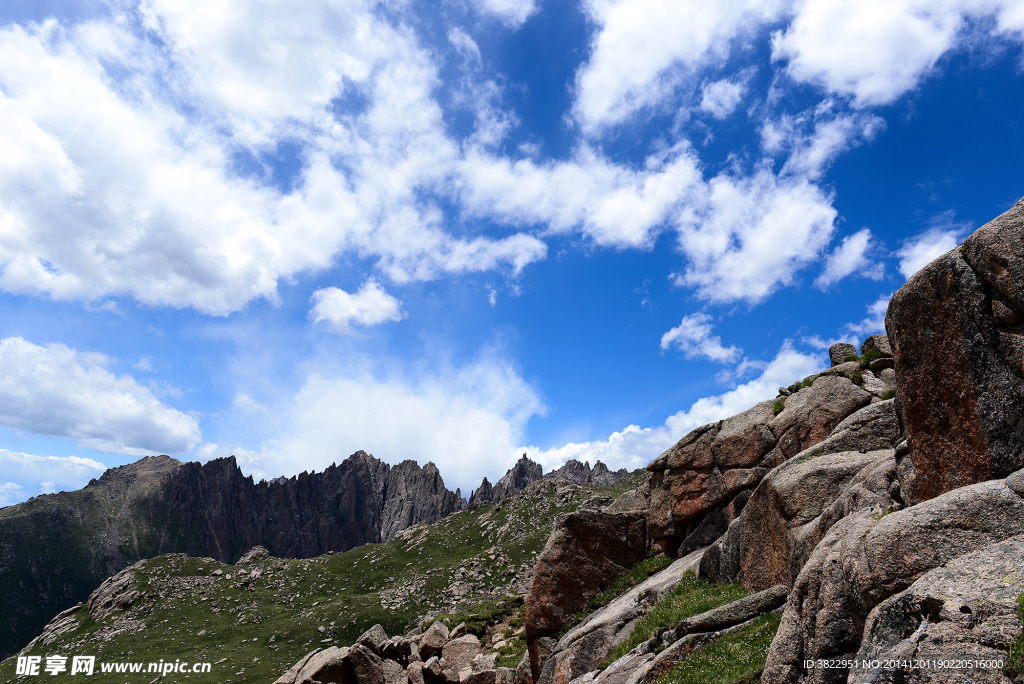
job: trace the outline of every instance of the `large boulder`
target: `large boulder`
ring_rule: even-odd
[[[692,559],[678,559],[669,567],[654,575],[590,615],[567,632],[544,659],[543,666],[538,678],[538,684],[554,684],[558,682],[567,682],[595,669],[600,662],[611,654],[617,646],[628,638],[636,621],[648,612],[650,608],[669,593],[681,580],[684,574],[692,565]],[[643,596],[644,600],[638,601],[637,596]]]
[[[480,652],[480,641],[475,635],[467,634],[448,641],[443,648],[440,660],[443,678],[449,682],[459,682],[461,674],[464,670],[468,671],[466,676],[471,673],[471,666],[474,659]]]
[[[649,520],[651,535],[660,549],[674,554],[681,543],[697,526],[704,515],[728,502],[740,491],[752,489],[770,469],[762,462],[775,446],[776,440],[768,425],[773,417],[772,401],[765,401],[733,417],[695,429],[646,467],[651,473]]]
[[[775,449],[767,458],[774,467],[808,448],[825,440],[844,419],[871,402],[873,396],[843,376],[825,375],[816,378],[811,387],[802,389],[786,398],[783,410],[769,422],[769,427],[778,440]]]
[[[760,591],[776,585],[791,586],[817,544],[833,524],[849,513],[849,502],[878,514],[893,507],[887,490],[895,476],[895,463],[892,451],[875,451],[865,454],[850,452],[800,455],[776,468],[759,484],[741,515],[730,527],[727,533],[707,550],[701,562],[700,575],[714,582],[740,582],[748,591]]]
[[[525,629],[534,680],[540,675],[542,650],[536,640],[558,632],[566,620],[585,608],[589,600],[604,590],[617,578],[646,556],[648,545],[646,514],[642,512],[610,513],[593,510],[582,510],[562,517],[558,520],[544,549],[538,557],[525,608]]]
[[[1024,466],[1024,199],[1008,211],[976,231],[963,244],[921,269],[891,298],[885,324],[896,362],[897,382],[912,464],[900,477],[905,497],[912,503],[929,499],[961,486],[1005,476]]]
[[[861,647],[861,638],[869,613],[881,602],[911,586],[928,571],[981,548],[1024,533],[1023,475],[960,488],[918,505],[883,516],[862,511],[847,516],[834,525],[816,547],[790,592],[780,628],[771,646],[763,678],[765,684],[820,683],[846,680],[847,671],[804,668],[804,660],[853,659]]]
[[[828,351],[830,359],[830,365],[834,367],[842,364],[844,359],[852,355],[855,356],[857,353],[856,347],[852,344],[839,342],[830,346]]]
[[[947,682],[954,675],[964,676],[973,682],[1007,682],[996,662],[1005,662],[1012,643],[1022,630],[1017,611],[1017,597],[1024,592],[1024,535],[1019,535],[965,555],[926,573],[907,589],[878,604],[868,615],[857,661],[890,661],[905,664],[900,667],[859,668],[851,672],[850,683]],[[911,668],[905,665],[916,660],[966,662],[991,661],[991,666],[956,670]]]

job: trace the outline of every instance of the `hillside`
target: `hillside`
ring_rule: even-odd
[[[19,649],[35,636],[55,613],[85,599],[105,579],[138,560],[172,552],[211,557],[225,564],[236,560],[249,548],[260,544],[282,558],[305,558],[390,539],[410,525],[434,522],[463,507],[460,492],[449,492],[433,463],[422,467],[409,460],[393,467],[361,451],[322,472],[257,484],[241,473],[233,457],[201,463],[183,463],[166,456],[151,457],[106,472],[81,490],[41,496],[0,510],[0,579],[5,601],[0,632],[0,658]]]
[[[58,620],[57,634],[43,635],[26,654],[80,653],[97,654],[98,661],[131,660],[133,656],[218,663],[210,676],[189,681],[267,682],[275,678],[302,654],[325,643],[349,644],[374,623],[381,623],[389,633],[406,633],[422,617],[467,609],[488,610],[487,602],[507,601],[506,611],[519,612],[535,559],[544,546],[556,517],[574,510],[596,494],[618,495],[634,482],[611,488],[540,480],[497,506],[487,505],[456,513],[435,524],[413,526],[389,541],[307,559],[285,560],[258,553],[235,566],[210,559],[171,554],[136,563],[105,583],[92,598],[92,611],[84,605]],[[0,664],[0,682],[14,680],[15,659]],[[522,640],[506,649],[516,660],[526,648]],[[123,681],[123,676],[95,677],[96,681]],[[122,610],[117,603],[131,595],[131,605]]]

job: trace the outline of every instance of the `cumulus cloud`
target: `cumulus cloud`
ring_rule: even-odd
[[[40,490],[47,489],[51,491],[69,491],[83,488],[92,478],[97,478],[107,469],[104,464],[93,459],[75,456],[42,456],[0,449],[0,468],[4,473],[4,478],[11,480],[0,485],[0,506],[19,502],[37,493],[48,493]]]
[[[196,419],[164,404],[127,374],[118,376],[108,370],[109,360],[103,355],[79,352],[60,344],[38,346],[18,337],[0,340],[0,425],[41,435],[70,439],[82,446],[102,451],[142,456],[158,453],[177,454],[189,450],[201,437]]]
[[[791,342],[787,340],[773,359],[767,365],[759,376],[723,394],[699,399],[687,410],[678,412],[666,420],[666,426],[672,434],[681,436],[699,426],[734,415],[752,407],[757,403],[775,397],[779,387],[791,384],[795,380],[819,371],[826,365],[825,360],[820,354],[807,354],[794,349]]]
[[[680,217],[678,245],[689,261],[686,271],[674,275],[675,285],[696,287],[700,297],[716,302],[745,301],[752,304],[760,302],[781,286],[791,283],[798,270],[818,258],[831,239],[837,212],[821,189],[802,178],[776,176],[769,169],[762,169],[748,178],[721,173],[709,182],[691,208]]]
[[[786,72],[797,81],[818,85],[831,92],[851,97],[856,106],[863,107],[888,104],[917,86],[934,68],[942,55],[959,47],[967,21],[993,18],[996,32],[1019,41],[1022,24],[1019,4],[1011,0],[931,2],[927,0],[866,0],[850,3],[839,0],[801,0],[794,5],[795,16],[789,26],[773,34],[772,49],[773,60],[786,61]]]
[[[495,17],[508,26],[514,28],[521,26],[527,19],[539,10],[539,0],[473,0],[473,5],[480,13]]]
[[[681,351],[689,358],[704,358],[725,363],[733,362],[742,354],[742,350],[735,346],[724,347],[719,336],[712,334],[713,328],[710,315],[702,312],[697,312],[683,317],[681,323],[664,334],[661,339],[660,346],[662,350],[675,349]]]
[[[919,270],[935,259],[956,247],[960,242],[967,231],[961,226],[942,225],[933,227],[906,241],[896,253],[900,260],[898,268],[901,274],[908,279]]]
[[[584,10],[595,27],[589,58],[576,74],[576,95],[574,113],[584,131],[594,134],[623,121],[639,110],[670,100],[670,96],[681,83],[694,78],[703,66],[725,62],[732,39],[748,34],[765,22],[775,21],[787,3],[781,0],[742,0],[738,2],[710,3],[697,0],[586,0]]]
[[[341,334],[351,334],[350,324],[354,323],[364,326],[373,326],[389,321],[399,321],[405,317],[400,301],[386,292],[376,281],[371,280],[364,283],[355,294],[350,294],[336,287],[321,288],[312,294],[314,305],[309,315],[316,322],[326,322]]]
[[[877,300],[867,305],[867,314],[865,318],[858,322],[849,323],[845,326],[848,332],[853,335],[865,336],[873,334],[886,332],[884,320],[892,293],[880,296]],[[859,341],[855,340],[850,342],[859,345]]]
[[[710,114],[717,119],[725,119],[733,112],[740,103],[746,90],[746,85],[741,82],[735,82],[725,79],[703,85],[700,109]]]
[[[503,473],[510,465],[530,417],[544,412],[544,405],[534,390],[508,362],[487,356],[471,364],[432,375],[380,377],[369,373],[346,375],[310,374],[295,395],[279,408],[284,422],[279,437],[268,441],[259,453],[235,449],[243,469],[260,479],[294,474],[303,470],[319,470],[361,449],[393,464],[405,459],[436,463],[450,488],[461,487],[465,493],[478,485],[482,477]]]
[[[865,228],[845,238],[827,257],[823,271],[815,280],[815,285],[823,289],[849,276],[854,274],[874,280],[880,280],[884,275],[884,263],[873,259],[869,256],[869,252],[878,247],[870,230]]]
[[[0,484],[0,507],[6,507],[22,501],[26,498],[23,493],[24,488],[19,484],[12,482],[4,482]]]
[[[684,436],[692,429],[734,415],[750,408],[759,402],[776,396],[778,388],[818,371],[825,365],[825,358],[820,354],[807,354],[795,350],[787,340],[773,359],[765,365],[759,376],[724,393],[699,399],[688,409],[669,416],[662,426],[643,428],[633,425],[612,434],[608,439],[572,443],[543,450],[533,446],[521,448],[518,453],[525,453],[548,469],[558,467],[570,458],[593,463],[600,459],[612,469],[643,467]]]

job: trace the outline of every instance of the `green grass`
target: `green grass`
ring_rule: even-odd
[[[859,358],[860,368],[863,369],[867,369],[872,361],[882,357],[882,353],[875,349],[871,349]]]
[[[505,619],[520,613],[524,604],[522,596],[508,596],[503,598],[491,601],[487,601],[461,610],[436,616],[423,622],[422,627],[426,628],[435,620],[441,622],[450,630],[461,623],[465,623],[467,632],[479,637],[483,636],[488,627]]]
[[[864,380],[864,377],[862,373],[854,373],[849,377],[850,381],[859,386],[863,384]]]
[[[434,525],[411,528],[387,543],[364,545],[349,551],[307,559],[268,559],[244,566],[227,565],[212,560],[172,554],[149,559],[135,569],[140,597],[126,610],[101,620],[91,619],[85,607],[77,612],[78,628],[46,646],[38,646],[26,655],[80,654],[97,656],[97,672],[89,681],[123,684],[125,676],[99,675],[99,662],[147,662],[183,660],[216,663],[209,675],[192,675],[188,682],[271,682],[312,648],[349,645],[373,624],[380,623],[389,635],[404,634],[426,615],[446,614],[468,623],[506,619],[513,632],[522,626],[518,597],[507,597],[510,567],[519,575],[531,566],[547,540],[554,521],[596,493],[618,493],[610,488],[579,487],[572,496],[559,498],[555,483],[539,483],[533,495],[510,498],[501,507],[487,506],[454,514]],[[462,577],[471,592],[452,609],[445,592],[461,570],[479,569],[477,578]],[[264,573],[248,587],[239,587],[238,571],[259,567]],[[526,646],[509,633],[509,644],[502,652],[502,658],[520,657]],[[0,682],[14,681],[15,659],[0,662]],[[106,640],[97,634],[127,620],[132,625]]]
[[[1007,676],[1013,679],[1024,675],[1024,632],[1022,632],[1011,646],[1004,669]],[[1018,596],[1016,601],[1018,618],[1024,623],[1024,593]]]
[[[780,617],[773,613],[763,615],[747,626],[697,650],[684,662],[659,679],[655,684],[735,684],[760,681],[760,674],[763,670],[771,643],[780,623]]]
[[[851,354],[843,357],[842,362],[844,363],[851,362],[855,362],[859,360],[858,354]]]
[[[692,571],[688,571],[677,586],[645,615],[636,622],[628,639],[618,646],[608,658],[603,662],[603,666],[610,664],[643,642],[674,627],[684,619],[704,612],[747,596],[747,592],[738,584],[711,584],[697,577]]]
[[[881,400],[887,400],[895,398],[897,395],[897,391],[894,387],[894,389],[890,389],[885,391],[881,396]]]
[[[772,407],[773,411],[773,415],[777,415],[783,411],[785,405],[785,401],[781,399],[773,401]]]

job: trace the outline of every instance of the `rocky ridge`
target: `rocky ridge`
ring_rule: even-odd
[[[0,510],[0,586],[6,587],[0,653],[7,656],[37,634],[51,614],[84,599],[105,579],[138,560],[172,552],[211,557],[225,563],[237,560],[245,550],[260,544],[281,558],[305,558],[390,539],[410,525],[436,522],[462,507],[460,493],[448,491],[435,465],[406,461],[393,467],[359,451],[341,463],[318,473],[304,473],[286,480],[256,483],[241,473],[233,457],[198,463],[183,463],[166,456],[145,458],[135,463],[110,470],[79,491],[40,496]]]

